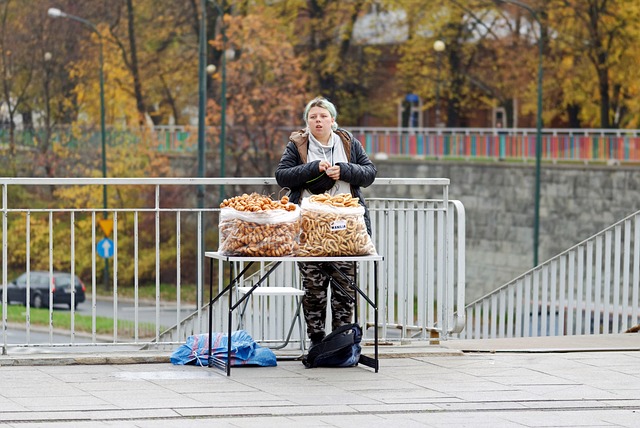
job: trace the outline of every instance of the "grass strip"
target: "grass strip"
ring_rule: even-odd
[[[7,322],[21,324],[25,324],[27,320],[27,307],[20,305],[7,305]],[[55,309],[52,314],[53,327],[57,329],[67,330],[71,330],[71,320],[72,312]],[[29,318],[32,326],[49,326],[49,309],[30,308]],[[102,335],[113,336],[114,319],[108,317],[96,316],[96,335]],[[92,317],[74,312],[74,328],[75,332],[92,333]],[[135,338],[135,326],[133,321],[125,320],[118,320],[118,337],[124,338],[128,337]],[[141,338],[155,336],[155,323],[142,323],[138,322],[138,336]]]

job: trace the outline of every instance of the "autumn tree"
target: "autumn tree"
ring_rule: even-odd
[[[509,120],[503,126],[520,126],[516,119],[524,115],[529,116],[528,123],[535,123],[537,113],[539,60],[540,56],[540,42],[544,53],[548,53],[548,26],[543,2],[533,3],[527,8],[506,2],[480,2],[480,8],[485,7],[488,35],[484,44],[486,55],[479,58],[479,65],[484,76],[483,80],[491,90],[488,94],[495,98],[501,107],[505,108]],[[559,113],[551,107],[554,103],[550,102],[548,92],[544,91],[545,97],[543,116],[546,122],[550,121]],[[544,69],[548,68],[548,64],[543,64]]]
[[[387,0],[383,3],[390,10],[400,10],[404,19],[403,25],[406,30],[406,40],[398,45],[400,60],[398,66],[398,76],[401,80],[403,93],[415,93],[423,99],[425,110],[436,106],[436,93],[440,88],[440,101],[446,108],[445,120],[448,127],[465,126],[478,110],[496,107],[496,100],[501,104],[506,104],[511,99],[507,85],[513,79],[501,77],[508,75],[511,67],[506,68],[496,61],[498,57],[494,43],[497,37],[493,29],[498,20],[496,15],[486,3],[474,0],[434,1],[427,4],[408,3],[397,0]],[[434,45],[435,40],[443,41],[446,47],[443,53],[435,52]]]
[[[39,118],[38,124],[34,124],[33,141],[36,147],[36,155],[34,161],[29,164],[33,168],[28,175],[35,176],[40,176],[42,170],[46,177],[54,177],[58,174],[56,167],[61,162],[56,153],[62,147],[55,147],[55,144],[62,145],[69,143],[69,135],[58,131],[62,129],[59,125],[63,123],[68,123],[70,118],[77,114],[77,105],[74,98],[69,96],[73,84],[67,71],[66,66],[70,56],[62,55],[58,47],[68,45],[76,45],[77,37],[69,38],[67,32],[50,31],[51,26],[55,24],[52,19],[46,16],[46,9],[42,9],[40,13],[30,18],[30,26],[35,38],[34,84],[30,86],[27,103],[29,107],[28,111]],[[38,4],[44,6],[48,6],[40,2]]]
[[[638,112],[631,110],[633,102],[638,96],[638,88],[636,84],[640,77],[637,67],[632,64],[640,53],[638,48],[640,23],[640,5],[634,0],[551,0],[547,5],[550,25],[553,29],[553,43],[563,103],[571,108],[574,123],[605,128],[616,127],[629,123]]]
[[[156,125],[167,124],[172,120],[177,123],[186,124],[182,114],[185,108],[193,99],[197,82],[197,32],[192,25],[195,17],[197,22],[198,9],[194,2],[161,2],[146,0],[121,0],[114,9],[109,27],[109,32],[114,48],[119,52],[121,65],[129,75],[119,83],[134,98],[137,115],[136,123],[142,125],[147,123],[147,117]]]
[[[227,133],[226,151],[231,154],[235,170],[231,175],[238,176],[247,175],[272,176],[291,129],[300,126],[302,111],[306,97],[306,78],[302,70],[301,59],[295,56],[293,47],[282,30],[283,24],[270,8],[255,8],[245,15],[224,15],[225,35],[220,34],[211,45],[217,50],[234,54],[226,61],[227,91]],[[220,123],[220,103],[210,100],[208,124]],[[214,77],[216,86],[221,85],[222,71],[219,67]],[[220,135],[212,135],[215,140]]]
[[[25,106],[28,92],[34,76],[34,38],[29,30],[24,8],[16,1],[7,0],[0,3],[0,56],[1,90],[0,105],[5,107],[7,124],[9,129],[9,155],[12,159],[15,154],[15,139],[16,117],[20,113],[20,109]],[[15,174],[13,166],[11,171]]]
[[[302,61],[303,68],[309,79],[308,92],[315,95],[323,95],[336,104],[344,124],[356,124],[371,109],[365,100],[372,87],[373,82],[371,78],[376,67],[380,52],[376,46],[356,39],[354,30],[357,19],[367,13],[375,2],[371,0],[306,0],[289,2],[263,2],[270,4],[269,8],[283,18],[282,22],[295,47],[296,56]]]

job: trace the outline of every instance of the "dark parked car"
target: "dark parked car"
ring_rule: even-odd
[[[48,271],[30,271],[30,303],[33,308],[49,307],[50,275]],[[53,301],[54,305],[65,304],[71,308],[71,274],[67,273],[54,271],[52,277]],[[15,280],[7,284],[7,303],[18,302],[26,305],[27,273],[24,273]],[[85,301],[85,294],[86,288],[83,282],[75,275],[75,306]],[[2,291],[0,287],[0,297]]]

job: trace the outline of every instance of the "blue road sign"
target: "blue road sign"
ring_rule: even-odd
[[[114,246],[112,241],[108,238],[103,238],[102,240],[97,243],[97,251],[100,257],[105,258],[110,258],[113,256],[114,252]]]

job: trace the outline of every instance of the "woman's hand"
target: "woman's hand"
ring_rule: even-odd
[[[328,161],[324,160],[323,160],[319,162],[319,172],[322,172],[320,173],[327,171],[331,166],[331,165]]]
[[[339,165],[335,165],[327,168],[326,171],[327,176],[336,181],[340,179],[340,167]]]

